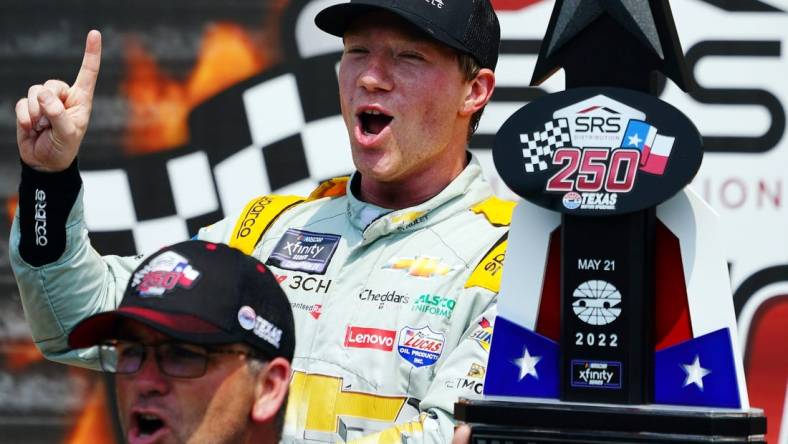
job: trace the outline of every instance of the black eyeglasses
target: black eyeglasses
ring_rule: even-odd
[[[158,369],[164,374],[172,377],[185,378],[197,378],[202,376],[206,373],[209,355],[214,354],[232,354],[255,358],[255,354],[240,350],[213,349],[200,345],[178,342],[166,342],[150,345],[144,344],[139,342],[123,340],[110,340],[99,344],[99,359],[102,370],[112,373],[121,374],[131,374],[137,372],[141,367],[146,357],[148,348],[153,348]]]

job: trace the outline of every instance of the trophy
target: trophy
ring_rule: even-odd
[[[655,71],[662,72],[685,92],[690,84],[668,0],[557,0],[531,81],[538,85],[562,66],[565,70],[567,90],[534,100],[509,117],[496,136],[492,155],[503,181],[522,198],[513,214],[482,400],[460,400],[455,406],[455,417],[472,424],[472,443],[604,442],[764,442],[766,420],[761,411],[749,407],[726,261],[720,250],[716,214],[687,185],[697,173],[703,157],[702,138],[692,122],[677,109],[655,97],[659,84]]]

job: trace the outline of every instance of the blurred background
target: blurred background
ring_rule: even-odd
[[[320,33],[312,24],[314,13],[337,0],[135,0],[0,0],[0,202],[0,406],[0,443],[52,443],[115,442],[117,434],[111,399],[111,381],[96,373],[46,362],[31,342],[8,261],[8,234],[16,203],[19,167],[15,136],[14,104],[33,85],[54,77],[73,83],[82,58],[86,33],[95,27],[103,33],[103,54],[92,119],[79,157],[85,186],[85,214],[94,246],[103,253],[128,254],[151,252],[162,245],[190,237],[197,229],[241,208],[250,198],[267,192],[308,193],[319,180],[352,172],[346,133],[338,112],[336,73],[340,40]],[[719,242],[728,258],[752,405],[765,408],[769,417],[769,442],[788,444],[788,294],[788,144],[785,133],[785,109],[788,104],[788,4],[781,0],[673,0],[672,8],[695,88],[689,95],[667,82],[660,96],[689,115],[703,134],[706,147],[704,163],[692,186],[723,218]],[[502,23],[502,53],[497,72],[498,86],[471,145],[501,196],[513,197],[497,177],[489,150],[496,130],[510,114],[532,99],[564,88],[561,72],[539,87],[527,86],[553,4],[552,0],[493,0]]]

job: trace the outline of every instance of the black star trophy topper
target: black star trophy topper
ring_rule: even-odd
[[[685,91],[690,82],[668,0],[556,0],[531,83],[539,84],[563,66],[567,90],[537,99],[514,113],[497,133],[493,149],[494,162],[505,183],[523,199],[513,213],[482,400],[461,399],[455,406],[455,417],[471,424],[473,443],[610,442],[763,442],[766,422],[762,412],[749,407],[727,268],[716,233],[717,215],[687,186],[696,174],[703,158],[702,138],[692,122],[676,108],[656,98],[661,73]]]

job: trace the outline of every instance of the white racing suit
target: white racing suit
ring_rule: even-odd
[[[252,200],[241,213],[200,230],[196,238],[230,244],[265,262],[275,274],[291,301],[296,325],[296,346],[283,441],[301,442],[450,442],[453,431],[453,403],[460,397],[474,398],[481,394],[512,203],[496,199],[473,158],[463,172],[437,196],[415,207],[392,212],[360,201],[350,192],[350,182],[341,178],[325,182],[309,197],[265,196]],[[34,230],[18,213],[12,228],[12,264],[35,343],[48,358],[70,364],[97,367],[94,350],[68,350],[67,335],[79,319],[117,307],[131,271],[140,263],[141,257],[99,256],[90,246],[83,218],[81,190],[66,217],[65,251],[49,263],[32,266],[20,252],[20,229]],[[24,175],[19,199],[25,198]]]

